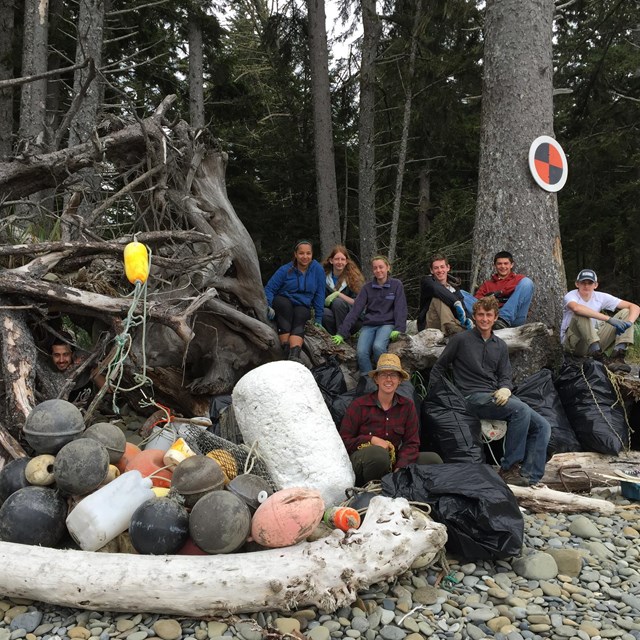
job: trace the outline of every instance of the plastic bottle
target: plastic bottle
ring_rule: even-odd
[[[323,517],[323,522],[329,526],[346,532],[350,529],[359,529],[361,522],[360,514],[354,509],[350,507],[333,507],[326,510]]]
[[[138,470],[127,472],[83,499],[71,512],[66,520],[67,527],[73,538],[84,551],[96,551],[128,528],[133,513],[141,504],[155,495],[152,490],[152,479],[143,477]]]

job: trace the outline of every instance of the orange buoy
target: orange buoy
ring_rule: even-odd
[[[147,449],[141,452],[127,463],[125,471],[138,470],[143,477],[151,477],[154,486],[161,487],[170,487],[173,473],[171,469],[163,468],[165,467],[163,459],[165,451],[158,449]]]
[[[279,491],[268,497],[257,509],[252,521],[251,532],[252,538],[260,545],[270,548],[278,548],[293,545],[299,543],[312,533],[320,522],[326,509],[321,494],[317,491],[305,488],[287,488]]]
[[[122,456],[115,466],[121,473],[125,472],[127,465],[134,457],[141,453],[141,449],[137,446],[129,442],[126,442],[124,452]]]
[[[361,522],[360,514],[354,509],[350,507],[333,507],[326,510],[323,517],[323,522],[329,526],[346,532],[350,529],[359,529]]]

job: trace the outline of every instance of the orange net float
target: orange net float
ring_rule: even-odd
[[[139,283],[141,285],[145,283],[149,274],[149,260],[148,251],[145,245],[139,242],[136,241],[126,244],[124,251],[124,259],[125,273],[130,283],[135,284]]]
[[[151,477],[154,487],[170,487],[173,473],[170,469],[165,468],[163,459],[165,451],[157,449],[146,449],[131,459],[127,464],[125,469],[125,473],[132,470],[138,470],[143,477]]]
[[[361,522],[361,518],[359,512],[350,507],[333,507],[326,510],[323,517],[323,522],[329,526],[346,532],[350,529],[359,529]]]

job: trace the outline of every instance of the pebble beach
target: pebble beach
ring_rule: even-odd
[[[525,535],[521,557],[505,560],[464,562],[448,555],[446,571],[439,565],[412,569],[391,583],[373,585],[351,605],[330,613],[310,607],[292,612],[263,612],[203,620],[148,614],[130,614],[63,608],[37,602],[0,597],[0,640],[114,640],[218,640],[225,637],[243,640],[288,637],[328,640],[333,637],[372,640],[466,639],[525,640],[596,640],[601,639],[640,640],[640,519],[637,504],[620,497],[618,489],[595,489],[592,496],[613,501],[617,508],[613,515],[548,513],[536,514],[525,512]]]

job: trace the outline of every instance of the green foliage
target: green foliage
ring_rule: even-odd
[[[589,266],[598,271],[601,288],[626,299],[640,299],[640,247],[637,242],[640,226],[637,205],[640,195],[640,129],[637,103],[640,98],[640,77],[638,73],[638,53],[640,45],[640,4],[610,0],[582,1],[567,7],[558,23],[555,86],[571,89],[573,93],[556,98],[556,132],[567,153],[569,164],[569,181],[559,197],[563,246],[569,285],[579,269]]]

